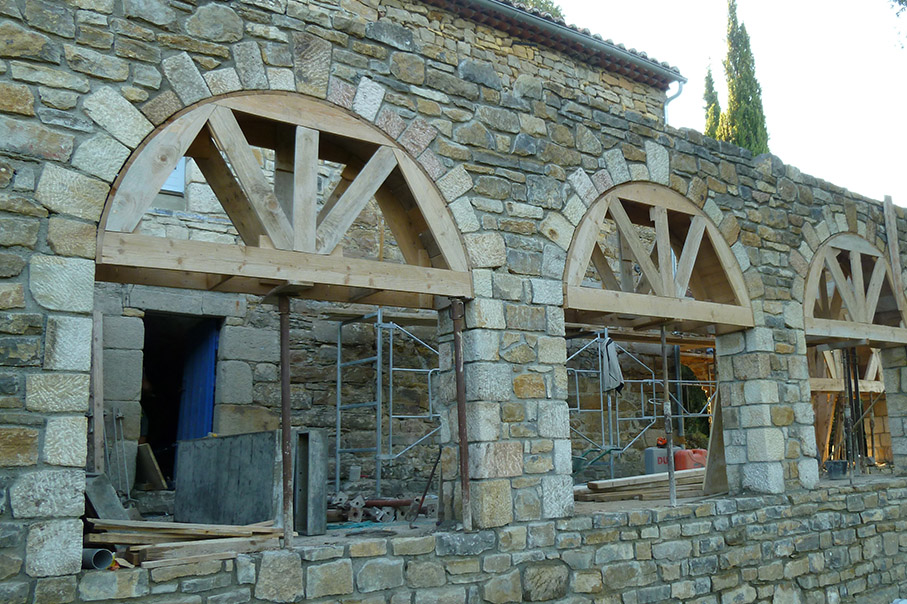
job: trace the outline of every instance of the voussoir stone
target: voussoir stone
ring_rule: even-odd
[[[243,22],[236,12],[227,6],[212,3],[201,7],[186,21],[186,27],[189,34],[204,39],[216,42],[234,42],[240,40],[243,35]]]
[[[90,118],[121,142],[131,148],[135,148],[153,129],[153,125],[127,100],[112,88],[104,87],[89,95],[83,102],[83,109]]]
[[[99,134],[79,144],[73,156],[72,165],[80,170],[110,182],[116,177],[129,155],[129,149],[111,137],[104,134]]]
[[[47,164],[44,168],[35,193],[35,198],[50,210],[63,214],[69,214],[80,218],[97,221],[100,215],[110,187],[104,182],[52,164]]]

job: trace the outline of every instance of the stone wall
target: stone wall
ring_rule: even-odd
[[[535,525],[554,539],[555,547],[535,556],[582,550],[586,518],[572,518],[562,282],[567,251],[588,206],[616,185],[631,181],[654,183],[687,196],[720,230],[744,276],[755,316],[755,328],[717,339],[730,487],[812,498],[817,478],[802,306],[804,279],[817,248],[834,233],[850,232],[885,250],[881,204],[811,177],[769,155],[754,157],[735,147],[663,125],[663,93],[414,0],[311,2],[256,0],[200,5],[159,0],[0,1],[0,315],[0,486],[0,545],[12,601],[28,590],[73,585],[71,579],[42,579],[76,574],[79,565],[94,299],[95,230],[112,186],[133,152],[159,125],[192,104],[226,93],[276,91],[307,95],[383,130],[420,163],[448,203],[471,261],[475,298],[468,303],[465,333],[474,513],[478,526],[494,528],[488,548],[508,549],[501,535],[530,536]],[[899,469],[905,453],[904,410],[895,396],[888,404],[893,453]],[[836,590],[858,591],[868,561],[842,573],[810,570]],[[449,320],[441,313],[442,397],[453,401]],[[802,537],[814,553],[832,551],[819,538],[851,540],[850,526],[832,530],[815,524]],[[448,504],[456,504],[456,446],[449,428],[443,467]],[[858,551],[875,552],[879,542],[868,528],[837,550],[855,560]],[[627,528],[621,556],[655,535]],[[193,294],[170,293],[179,309],[204,302]],[[790,555],[785,547],[762,553],[768,567]],[[907,363],[893,351],[886,363],[886,378]],[[741,589],[745,601],[758,587],[718,583],[711,590]],[[136,357],[134,347],[107,346],[111,357]],[[260,365],[273,366],[273,357],[222,359]],[[523,568],[519,592],[529,576],[549,577],[546,565],[539,571]],[[389,558],[368,567],[403,569],[403,559]],[[739,572],[738,582],[759,581],[755,565]],[[554,586],[572,571],[552,568]],[[663,585],[636,597],[662,598]],[[445,586],[455,599],[467,591],[460,585]],[[807,531],[785,519],[776,529]],[[125,573],[142,586],[147,572]],[[106,598],[121,589],[105,585],[99,592]],[[886,568],[884,580],[904,581]]]
[[[712,499],[670,508],[649,508],[582,514],[569,519],[531,523],[468,534],[443,532],[385,538],[363,538],[251,555],[241,555],[234,561],[216,561],[150,570],[88,571],[81,575],[77,590],[81,602],[120,600],[137,597],[183,604],[305,601],[348,604],[452,604],[556,601],[578,604],[636,604],[758,602],[816,604],[830,602],[888,603],[907,594],[907,560],[903,513],[907,512],[907,480],[858,487],[838,486],[786,495]],[[74,581],[65,584],[69,594],[76,593]]]

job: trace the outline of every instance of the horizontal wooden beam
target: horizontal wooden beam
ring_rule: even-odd
[[[755,326],[751,308],[685,299],[671,298],[625,292],[619,292],[583,287],[568,286],[566,292],[566,307],[572,309],[599,312],[610,312],[635,315],[641,317],[662,318],[674,321],[689,321],[745,328]]]
[[[332,286],[367,288],[384,291],[438,295],[452,297],[472,297],[472,279],[469,273],[433,268],[291,251],[193,241],[173,240],[142,235],[107,232],[98,255],[100,267],[119,267],[135,269],[157,269],[191,274],[196,273],[276,280],[283,282],[302,282]]]
[[[899,327],[816,318],[806,317],[805,322],[805,329],[807,338],[813,338],[818,337],[822,338],[852,340],[863,340],[873,343],[907,344],[907,329]]]
[[[843,392],[845,389],[844,380],[831,378],[810,378],[810,388],[812,393],[823,392]],[[885,393],[884,382],[878,381],[860,380],[859,385],[860,392]]]

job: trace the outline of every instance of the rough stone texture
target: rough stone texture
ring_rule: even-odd
[[[305,32],[294,32],[292,37],[293,43],[294,69],[297,85],[297,90],[302,93],[310,94],[319,98],[325,98],[327,94],[331,58],[332,54],[332,45],[326,40]]]
[[[187,105],[194,103],[210,95],[207,85],[192,60],[186,52],[163,59],[162,66],[165,75],[182,102]]]
[[[74,412],[82,412],[88,410],[90,376],[85,374],[47,373],[45,374],[29,374],[26,383],[26,408],[32,411],[47,413]]]
[[[70,157],[73,147],[73,137],[33,122],[24,122],[0,115],[0,151],[41,159],[64,161]]]
[[[357,588],[359,592],[366,593],[402,586],[404,582],[404,566],[402,560],[380,559],[373,559],[363,563],[355,574]]]
[[[49,220],[47,238],[48,244],[55,253],[64,256],[76,256],[94,259],[96,251],[96,229],[92,224],[54,217]]]
[[[47,164],[44,169],[35,192],[35,198],[45,206],[52,211],[94,221],[99,219],[109,188],[105,183],[70,170],[59,167],[53,164]]]
[[[29,526],[26,544],[26,573],[32,577],[43,577],[74,574],[81,568],[82,538],[82,522],[77,519],[36,521]]]
[[[255,586],[254,594],[256,598],[276,602],[293,602],[304,595],[303,573],[299,554],[289,551],[272,551],[263,553],[257,582]]]
[[[103,134],[99,134],[80,144],[73,156],[72,165],[80,170],[109,182],[113,180],[129,155],[129,149],[110,137]]]
[[[10,489],[10,506],[15,518],[55,517],[78,516],[83,512],[84,472],[76,470],[44,470],[21,474]]]
[[[36,464],[38,457],[38,442],[39,432],[33,428],[15,427],[2,427],[0,431],[0,465],[5,467],[28,466]]]
[[[523,577],[523,600],[530,602],[555,600],[566,595],[568,586],[569,570],[566,565],[554,563],[543,563],[539,564],[532,564],[526,567]]]
[[[0,111],[19,114],[29,116],[35,115],[34,105],[35,99],[31,91],[27,86],[9,83],[0,83]]]
[[[87,601],[132,598],[140,597],[149,593],[148,571],[140,568],[134,569],[121,569],[116,572],[110,572],[103,570],[88,571],[83,575],[79,584],[79,595],[82,600]]]
[[[111,349],[105,348],[104,353],[104,395],[106,400],[119,401],[132,401],[140,399],[143,373],[143,352],[139,350],[133,350]]]
[[[209,4],[199,8],[186,22],[187,31],[190,35],[215,42],[234,42],[240,40],[243,34],[243,21],[233,10],[226,6],[214,4]]]
[[[87,318],[55,316],[48,319],[47,323],[44,352],[44,365],[45,369],[57,371],[90,371],[90,356],[92,329],[92,320]]]
[[[235,327],[229,326],[222,329],[218,355],[220,359],[262,362],[279,362],[279,338],[276,332],[244,327]]]
[[[513,522],[513,507],[510,480],[483,480],[474,482],[471,486],[471,499],[473,520],[478,528],[489,528],[503,526]]]
[[[353,593],[353,582],[352,565],[349,559],[345,559],[309,566],[306,571],[306,598],[315,598],[332,595],[341,595]]]
[[[46,309],[82,313],[92,312],[93,304],[94,262],[89,260],[40,255],[36,255],[31,258],[29,284],[31,293],[36,302]]]
[[[77,588],[77,581],[75,576],[65,576],[63,577],[51,577],[37,580],[35,584],[33,604],[67,604],[75,600]]]
[[[47,464],[60,466],[85,467],[87,452],[87,417],[54,417],[48,419],[45,431],[44,444],[42,452],[42,460]]]
[[[261,53],[258,43],[253,41],[238,43],[233,46],[233,57],[236,64],[236,68],[239,78],[245,89],[268,89],[268,84]]]

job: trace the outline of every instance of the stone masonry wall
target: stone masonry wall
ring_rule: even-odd
[[[466,345],[474,514],[481,526],[516,532],[572,514],[564,354],[563,270],[570,242],[589,205],[617,184],[639,180],[673,188],[699,207],[716,224],[735,255],[751,298],[757,326],[743,334],[722,336],[717,343],[731,489],[781,492],[815,487],[817,478],[802,311],[804,278],[818,246],[835,233],[850,232],[885,250],[881,204],[806,175],[771,156],[756,156],[693,132],[666,127],[661,119],[664,94],[418,2],[254,0],[196,5],[175,0],[0,0],[0,246],[0,395],[0,553],[16,599],[39,578],[74,575],[79,566],[90,373],[96,227],[112,186],[134,150],[161,124],[186,107],[217,95],[245,91],[297,93],[317,98],[384,130],[421,164],[448,203],[471,261],[476,298],[468,303]],[[903,455],[901,406],[889,405],[895,461]],[[835,589],[849,589],[850,572],[826,577]],[[875,538],[864,531],[849,548],[874,549]],[[564,552],[581,549],[581,542],[562,537]],[[803,538],[815,542],[824,530],[816,526]],[[442,360],[449,368],[450,344],[444,340]],[[450,371],[442,388],[452,402]],[[444,467],[454,467],[450,440]]]
[[[414,536],[368,539],[240,556],[234,561],[216,561],[150,570],[88,571],[81,574],[77,592],[74,580],[55,587],[77,601],[127,601],[131,598],[182,604],[307,601],[315,603],[366,604],[448,604],[558,601],[573,604],[714,604],[758,602],[816,604],[831,602],[888,603],[907,594],[907,538],[904,533],[907,508],[907,481],[901,479],[884,484],[833,487],[787,495],[716,499],[672,507],[593,513],[562,520],[537,522],[468,534],[443,532]]]

